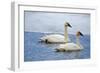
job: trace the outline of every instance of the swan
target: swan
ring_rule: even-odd
[[[84,49],[82,48],[84,47],[80,44],[79,39],[80,35],[83,36],[83,35],[79,30],[76,34],[76,44],[72,42],[70,43],[61,44],[57,47],[56,51],[58,52],[71,51],[76,51]]]
[[[65,22],[64,27],[65,28],[64,31],[64,35],[58,34],[52,34],[44,36],[41,38],[39,39],[43,42],[48,43],[63,43],[70,42],[70,39],[68,37],[68,32],[67,31],[68,27],[73,27],[67,22]]]

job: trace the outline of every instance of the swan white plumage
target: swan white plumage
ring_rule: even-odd
[[[56,51],[58,52],[63,51],[73,51],[82,50],[83,48],[84,47],[80,44],[79,39],[80,35],[83,36],[83,35],[79,30],[76,35],[76,44],[74,43],[69,43],[61,44],[57,47]]]
[[[46,35],[46,36],[41,38],[41,40],[47,43],[66,43],[65,39],[63,35],[55,34],[51,34],[53,35]],[[70,41],[69,37],[68,39],[68,43]]]
[[[48,43],[63,43],[70,42],[70,39],[68,37],[68,31],[67,33],[68,26],[71,27],[73,27],[67,22],[65,22],[64,29],[65,27],[64,34],[65,35],[57,34],[52,34],[44,36],[41,38],[39,39],[42,41]]]

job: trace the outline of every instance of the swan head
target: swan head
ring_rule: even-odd
[[[65,27],[68,27],[66,26],[71,27],[73,27],[69,24],[71,23],[65,22]]]
[[[76,34],[76,36],[84,36],[79,30]]]

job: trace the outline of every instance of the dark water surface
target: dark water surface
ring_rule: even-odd
[[[81,45],[83,45],[84,49],[80,51],[66,52],[55,52],[55,48],[60,44],[50,44],[40,43],[39,40],[42,36],[46,35],[46,33],[32,32],[24,32],[24,60],[25,62],[34,61],[39,61],[54,60],[64,60],[79,59],[86,59],[90,58],[90,36],[88,35],[84,35],[84,37],[81,37],[80,40]],[[73,43],[74,41],[74,44],[76,40],[76,36],[74,35],[73,35],[70,34],[69,36]]]

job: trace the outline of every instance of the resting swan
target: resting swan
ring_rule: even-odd
[[[65,22],[64,29],[65,27],[64,34],[65,35],[56,34],[52,34],[44,36],[41,38],[39,39],[42,41],[46,43],[63,43],[70,42],[70,39],[68,37],[68,32],[67,31],[68,27],[73,27],[67,22]]]
[[[69,51],[73,51],[82,50],[83,48],[84,47],[80,44],[79,39],[80,35],[83,36],[83,35],[79,30],[76,35],[76,44],[74,43],[70,43],[60,44],[56,50],[58,52],[62,51],[60,52]]]

